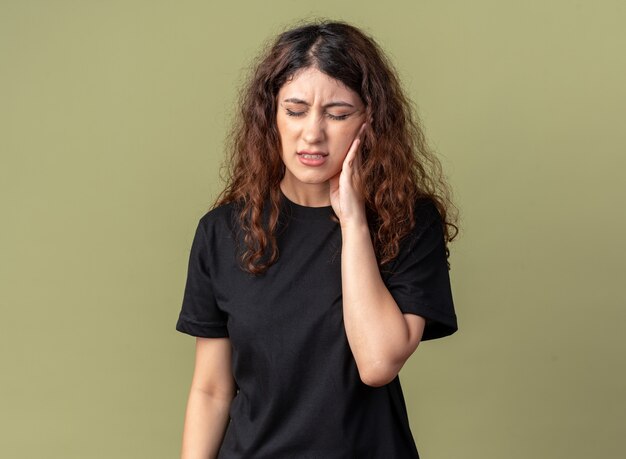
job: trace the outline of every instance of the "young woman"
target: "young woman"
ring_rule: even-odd
[[[410,427],[398,373],[420,342],[453,334],[458,329],[450,286],[447,242],[459,231],[450,216],[450,194],[436,157],[430,152],[391,64],[372,38],[345,22],[317,21],[281,33],[258,62],[241,96],[239,116],[230,134],[228,183],[210,210],[200,218],[191,249],[184,298],[176,330],[197,337],[195,367],[185,416],[182,458],[326,459],[419,457]]]

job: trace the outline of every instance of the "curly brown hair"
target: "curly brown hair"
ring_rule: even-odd
[[[299,70],[312,67],[338,80],[358,94],[366,105],[366,118],[369,122],[363,136],[360,163],[355,171],[361,184],[372,240],[379,267],[397,257],[400,242],[415,225],[415,202],[421,199],[432,199],[442,218],[446,244],[446,260],[449,256],[448,244],[458,233],[458,211],[452,215],[451,190],[444,177],[440,162],[429,148],[411,102],[404,94],[395,69],[377,43],[358,28],[345,22],[319,19],[287,30],[277,36],[257,59],[239,95],[239,112],[226,139],[228,154],[222,168],[227,170],[226,185],[213,204],[213,208],[232,202],[237,203],[238,217],[245,247],[240,260],[243,269],[254,275],[263,273],[279,258],[275,234],[279,220],[281,195],[279,185],[285,173],[285,166],[281,157],[281,143],[276,123],[277,95],[283,84]],[[268,198],[270,205],[266,229],[263,223],[263,207]]]

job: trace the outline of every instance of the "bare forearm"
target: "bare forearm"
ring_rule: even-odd
[[[396,375],[404,361],[403,354],[409,339],[409,331],[402,313],[381,278],[369,232],[366,224],[356,224],[342,227],[342,284],[344,321],[347,338],[361,375],[364,380],[379,381],[381,375]]]
[[[189,394],[184,424],[182,446],[181,459],[212,459],[216,458],[229,422],[229,410],[232,400],[216,397],[203,391],[192,387]]]

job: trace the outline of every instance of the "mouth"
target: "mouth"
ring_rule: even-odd
[[[301,151],[297,153],[299,161],[303,164],[307,166],[320,166],[326,162],[326,158],[329,153],[306,151]]]
[[[328,153],[321,152],[317,151],[310,151],[304,150],[296,153],[300,156],[300,157],[308,159],[313,159],[318,160],[323,158],[324,157],[328,156]]]

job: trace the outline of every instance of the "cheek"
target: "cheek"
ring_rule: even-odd
[[[293,122],[289,120],[279,116],[277,119],[277,128],[282,139],[288,141],[295,135],[296,129]]]
[[[349,149],[356,135],[353,128],[343,128],[337,131],[333,137],[333,146],[336,153],[341,156],[342,160],[346,156]]]
[[[284,133],[285,129],[284,122],[281,116],[279,114],[276,118],[276,125],[279,135],[282,137]]]

